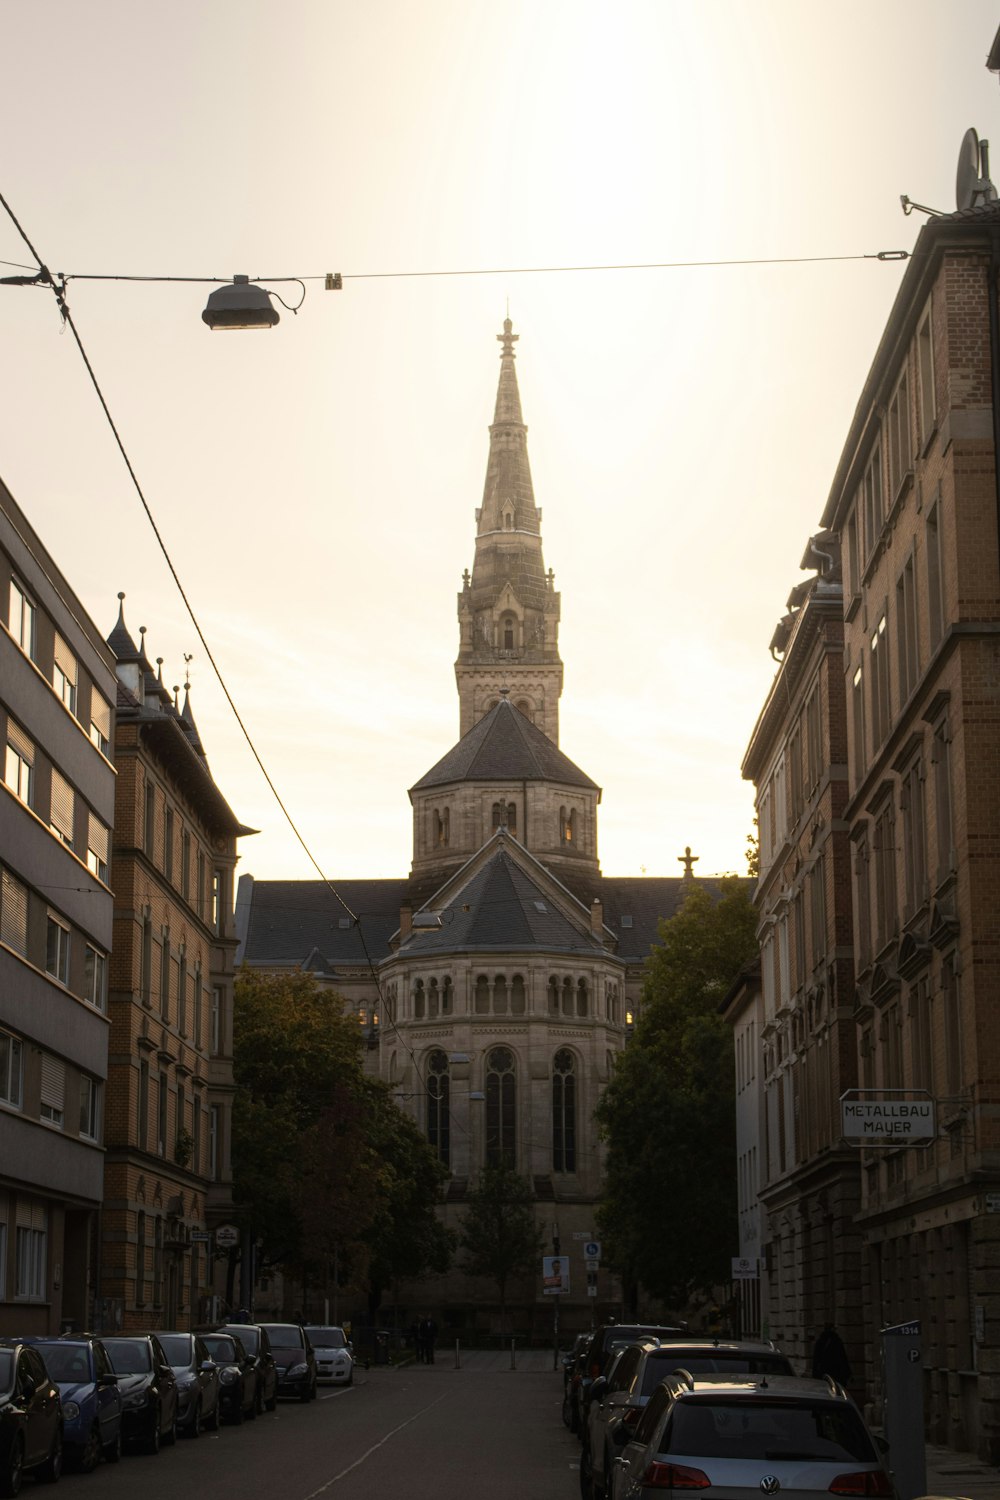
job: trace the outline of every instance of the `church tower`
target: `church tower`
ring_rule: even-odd
[[[458,600],[460,647],[455,669],[460,702],[460,735],[464,735],[505,696],[552,741],[558,745],[558,705],[564,673],[558,649],[560,602],[551,569],[545,573],[540,530],[541,511],[536,507],[527,451],[527,428],[523,421],[516,372],[512,321],[507,317],[501,336],[501,365],[482,506],[476,511],[477,533],[472,575],[466,570]]]

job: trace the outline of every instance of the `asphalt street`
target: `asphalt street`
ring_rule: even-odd
[[[467,1355],[456,1370],[453,1353],[439,1353],[435,1365],[360,1371],[352,1388],[321,1388],[315,1404],[280,1401],[277,1411],[236,1428],[185,1440],[155,1456],[127,1454],[117,1466],[102,1463],[92,1475],[65,1474],[57,1493],[71,1500],[185,1500],[186,1495],[211,1496],[213,1500],[319,1500],[376,1500],[401,1495],[410,1500],[466,1500],[471,1492],[480,1500],[577,1500],[578,1444],[561,1423],[562,1377],[551,1370],[552,1355],[521,1357],[521,1368],[511,1371],[509,1355]],[[24,1496],[30,1495],[33,1485],[26,1480]]]

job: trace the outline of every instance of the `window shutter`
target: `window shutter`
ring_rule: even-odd
[[[64,1106],[65,1082],[65,1066],[62,1061],[47,1054],[42,1056],[41,1103],[61,1113]]]
[[[89,817],[88,846],[89,850],[96,854],[103,865],[107,865],[109,849],[109,831],[91,811]]]
[[[57,632],[55,636],[54,656],[55,664],[61,671],[68,681],[75,686],[77,682],[77,662],[73,653],[65,641]]]
[[[7,742],[28,765],[34,765],[34,744],[24,731],[12,720],[8,718],[7,731]]]
[[[74,823],[75,795],[73,787],[54,766],[52,772],[51,807],[51,824],[68,845],[72,845],[74,836]]]
[[[91,712],[92,736],[103,751],[109,747],[111,727],[111,707],[100,694],[97,689],[93,687],[91,695]]]
[[[7,870],[3,870],[0,879],[0,941],[23,957],[27,957],[27,931],[28,897],[27,888],[14,878]]]

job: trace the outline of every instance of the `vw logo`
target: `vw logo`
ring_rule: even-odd
[[[765,1475],[760,1481],[760,1490],[767,1495],[772,1495],[777,1493],[781,1489],[780,1481],[777,1476],[771,1475]]]

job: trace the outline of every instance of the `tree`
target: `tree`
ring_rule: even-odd
[[[510,1280],[533,1272],[538,1268],[544,1240],[534,1217],[532,1185],[506,1164],[485,1167],[481,1172],[476,1186],[469,1194],[468,1208],[463,1216],[459,1231],[459,1244],[464,1253],[463,1268],[468,1274],[490,1278],[496,1282],[499,1293],[501,1332],[506,1314],[506,1291]]]
[[[734,1081],[731,1029],[719,1013],[719,1005],[733,981],[757,953],[756,919],[747,882],[734,877],[725,880],[715,903],[703,885],[693,882],[678,913],[660,925],[660,940],[647,961],[640,1020],[598,1107],[597,1118],[608,1147],[606,1184],[598,1216],[606,1257],[634,1293],[639,1283],[674,1307],[683,1305],[691,1294],[727,1279],[736,1226]]]

